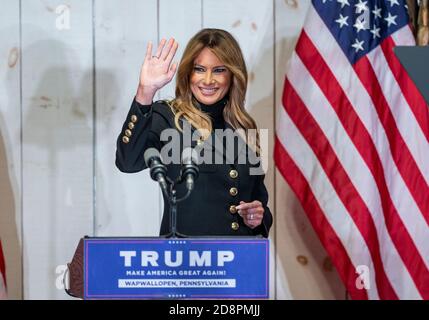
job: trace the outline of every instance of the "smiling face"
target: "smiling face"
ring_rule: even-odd
[[[227,94],[231,84],[231,73],[213,52],[208,48],[204,48],[197,57],[194,62],[194,68],[190,80],[191,90],[195,98],[200,102],[207,105],[213,104],[221,100]]]

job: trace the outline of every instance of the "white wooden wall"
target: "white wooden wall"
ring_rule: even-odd
[[[158,42],[161,38],[175,37],[180,45],[177,57],[178,61],[189,38],[203,27],[214,27],[228,30],[238,39],[247,61],[250,77],[246,106],[261,128],[269,129],[269,169],[265,180],[270,194],[270,206],[274,215],[274,226],[271,233],[271,299],[344,298],[344,290],[324,251],[294,196],[274,167],[272,159],[276,108],[280,106],[283,81],[288,61],[303,23],[309,0],[7,0],[0,0],[1,15],[0,26],[0,234],[5,252],[8,271],[9,294],[11,298],[40,299],[67,299],[58,280],[63,270],[61,266],[70,261],[78,241],[84,235],[107,236],[157,236],[162,212],[161,194],[146,172],[131,174],[120,173],[114,165],[116,139],[137,87],[140,68],[148,41]],[[174,83],[170,83],[158,94],[158,98],[171,98],[174,94]],[[67,28],[67,12],[71,28]]]

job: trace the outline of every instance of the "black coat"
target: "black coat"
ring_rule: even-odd
[[[248,162],[239,165],[237,156],[242,152],[250,152],[248,148],[240,148],[239,144],[235,144],[236,156],[232,164],[199,164],[199,176],[190,197],[178,204],[177,229],[179,233],[191,236],[209,236],[256,235],[260,234],[267,238],[272,222],[272,214],[267,206],[268,195],[264,182],[264,175],[249,175],[249,167],[254,166]],[[176,128],[174,122],[174,114],[166,102],[159,101],[150,106],[143,106],[134,100],[117,140],[116,165],[120,171],[128,173],[138,172],[146,168],[144,157],[144,151],[151,146],[160,150],[167,143],[160,140],[161,132],[168,128]],[[265,210],[262,224],[253,230],[246,226],[234,207],[242,201],[249,202],[258,200],[262,203]],[[162,235],[169,233],[169,204],[164,197],[164,211],[160,233]],[[167,164],[168,176],[173,179],[180,175],[180,165],[174,164]],[[187,193],[183,182],[177,189],[178,198]],[[192,147],[196,146],[198,142],[192,141]],[[225,123],[226,128],[231,128],[229,124]],[[213,153],[217,151],[212,147]],[[183,134],[181,138],[183,143]]]

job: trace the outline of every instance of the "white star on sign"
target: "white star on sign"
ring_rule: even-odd
[[[353,48],[355,48],[355,52],[359,52],[357,51],[361,50],[363,51],[364,50],[363,47],[364,41],[358,41],[358,39],[355,39],[355,43],[353,44],[352,45]]]
[[[396,24],[395,19],[398,17],[396,16],[392,16],[390,12],[389,11],[388,15],[389,16],[383,19],[386,20],[388,24],[388,26],[389,28],[391,24],[397,25],[397,22]]]
[[[343,17],[341,13],[340,15],[340,19],[339,17],[336,21],[335,19],[335,22],[339,23],[339,27],[341,28],[345,25],[348,26],[347,20],[348,18],[348,16]]]
[[[381,37],[379,31],[380,33],[380,28],[377,28],[376,25],[374,25],[372,30],[369,31],[373,34],[373,39],[376,39],[377,37],[379,38]]]
[[[355,24],[353,25],[356,29],[358,34],[359,32],[359,31],[367,29],[364,24],[364,20],[363,19],[361,20],[358,18],[357,17]]]
[[[394,7],[392,6],[396,4],[397,5],[399,5],[398,1],[396,0],[388,0],[390,3],[390,7]]]
[[[383,17],[381,15],[381,8],[378,8],[377,5],[375,5],[374,10],[372,12],[375,16],[376,19],[379,18]]]
[[[367,4],[366,6],[367,1],[363,2],[361,1],[363,0],[359,0],[359,3],[355,5],[356,9],[356,12],[359,13],[364,12],[362,11],[367,11],[368,9]]]

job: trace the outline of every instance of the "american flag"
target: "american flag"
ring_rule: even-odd
[[[0,300],[5,299],[7,298],[6,285],[6,279],[5,266],[5,262],[2,249],[1,240],[0,241]]]
[[[285,82],[281,108],[278,113],[275,149],[276,166],[294,191],[333,262],[352,299],[429,299],[429,108],[394,54],[393,48],[398,45],[415,45],[405,3],[400,0],[357,1],[349,0],[313,0],[308,12],[307,18],[291,59]]]

